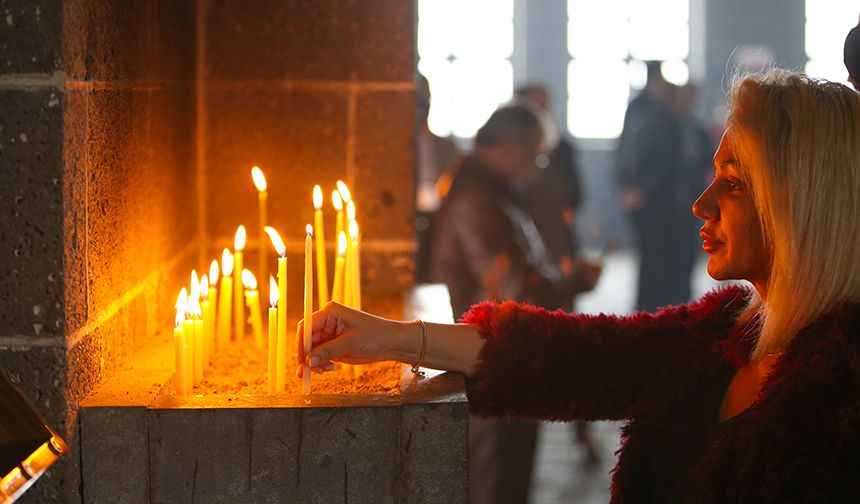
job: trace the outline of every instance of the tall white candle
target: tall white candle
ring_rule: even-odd
[[[306,235],[304,251],[305,256],[304,287],[304,312],[303,317],[304,321],[303,332],[303,394],[311,394],[311,372],[305,361],[304,357],[311,351],[312,345],[312,324],[313,302],[313,255],[312,242],[313,228],[309,223],[306,227]]]

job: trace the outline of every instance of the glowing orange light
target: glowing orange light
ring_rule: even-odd
[[[266,226],[265,229],[266,232],[269,236],[276,251],[280,257],[285,257],[286,252],[286,248],[284,243],[279,234],[274,228],[270,226]]]
[[[203,273],[200,283],[200,297],[204,300],[208,299],[209,284],[208,275]]]
[[[354,202],[350,200],[350,201],[347,202],[347,217],[348,221],[354,221],[356,217],[356,211]]]
[[[257,287],[257,281],[255,277],[252,272],[247,269],[243,269],[241,278],[243,283],[244,287],[249,290],[255,290]]]
[[[184,319],[186,310],[188,294],[186,288],[183,287],[180,292],[176,303],[175,307],[177,311],[175,321],[176,326],[180,325]]]
[[[253,166],[251,172],[252,178],[254,183],[256,187],[259,192],[263,192],[267,190],[267,184],[266,179],[261,169],[257,166]]]
[[[306,226],[306,234],[309,236],[313,236],[313,229],[312,225],[308,224]]]
[[[315,185],[313,189],[313,202],[315,210],[319,210],[322,208],[323,200],[322,191],[320,185]]]
[[[359,229],[357,221],[353,220],[351,220],[349,224],[348,231],[349,229],[350,238],[353,240],[357,240],[359,231]]]
[[[234,265],[234,259],[228,248],[224,248],[222,254],[222,263],[221,261],[222,276],[226,277],[230,277],[232,273]]]
[[[270,306],[274,307],[277,306],[279,298],[279,291],[277,282],[274,277],[275,276],[270,275],[270,297],[269,295],[270,302]]]
[[[243,251],[245,247],[247,239],[247,233],[244,225],[240,225],[237,229],[234,239],[234,251],[239,252]]]
[[[190,299],[195,298],[199,298],[200,294],[200,283],[196,269],[192,269],[189,296]]]

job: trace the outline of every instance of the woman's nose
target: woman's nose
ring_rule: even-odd
[[[719,209],[713,194],[714,186],[712,182],[705,190],[694,203],[692,207],[693,214],[698,218],[705,221],[717,219],[719,215]]]

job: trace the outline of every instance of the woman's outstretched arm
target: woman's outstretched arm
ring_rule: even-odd
[[[313,349],[308,355],[306,361],[315,372],[322,372],[331,368],[332,361],[358,364],[386,360],[395,360],[411,364],[418,363],[423,343],[422,326],[416,321],[401,322],[382,318],[334,303],[329,303],[313,315]],[[425,354],[422,365],[431,368],[460,372],[468,376],[473,376],[478,360],[478,355],[483,342],[475,326],[467,324],[444,324],[426,323],[427,335]],[[302,335],[302,321],[297,334]],[[299,357],[301,365],[301,351]]]

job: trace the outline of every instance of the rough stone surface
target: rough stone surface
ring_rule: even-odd
[[[261,79],[411,81],[414,63],[414,3],[400,0],[367,0],[359,2],[347,0],[326,0],[311,2],[303,0],[269,0],[258,2],[251,9],[245,2],[233,0],[208,3],[206,22],[207,41],[206,54],[208,76],[216,80]]]
[[[0,152],[0,210],[4,216],[0,223],[0,253],[5,263],[0,273],[0,282],[4,287],[0,293],[0,335],[51,336],[63,334],[63,283],[62,260],[63,256],[62,171],[62,95],[55,90],[43,89],[38,91],[0,90]]]
[[[0,6],[0,74],[15,74],[50,73],[59,67],[61,51],[61,24],[63,7],[61,0],[48,0],[37,2],[26,0],[4,0]]]
[[[415,100],[413,91],[389,91],[385,92],[364,92],[358,94],[356,108],[356,125],[355,190],[365,203],[361,208],[360,222],[364,225],[365,235],[371,239],[413,239],[415,166],[413,149]]]
[[[361,261],[362,273],[362,290],[367,293],[366,297],[371,298],[386,296],[400,296],[413,284],[414,260],[413,251],[378,251],[364,250]]]
[[[123,408],[83,408],[80,415],[81,447],[81,469],[87,476],[86,485],[83,486],[83,500],[88,504],[114,504],[120,495],[124,503],[149,503],[148,475],[149,471],[148,415],[145,407],[125,407]],[[130,431],[137,435],[129,436]]]
[[[468,415],[466,402],[423,405],[414,404],[403,406],[401,416],[402,427],[401,432],[402,465],[401,474],[403,488],[400,503],[431,503],[440,502],[465,504],[468,500],[468,430],[463,426],[468,425]]]
[[[238,224],[245,224],[252,240],[256,240],[258,215],[257,193],[250,175],[251,166],[258,165],[264,170],[268,185],[268,212],[271,222],[286,239],[303,237],[305,224],[312,221],[312,187],[316,182],[328,188],[327,206],[330,210],[330,193],[337,179],[345,177],[347,125],[346,118],[347,99],[344,92],[321,90],[286,90],[265,88],[248,90],[210,90],[207,99],[207,227],[210,235],[232,237]],[[334,230],[334,218],[327,222]]]

